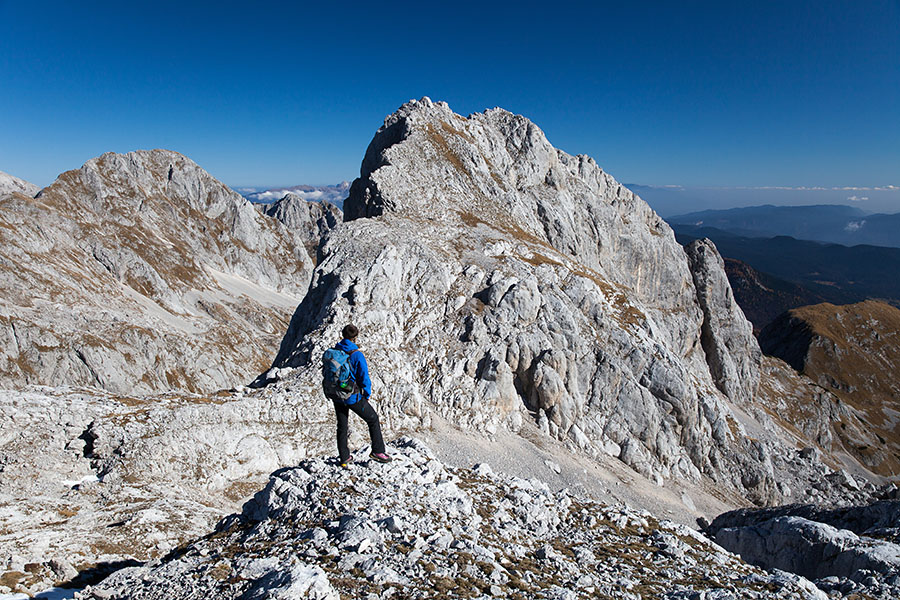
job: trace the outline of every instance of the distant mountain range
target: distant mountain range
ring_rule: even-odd
[[[302,185],[266,189],[254,188],[234,188],[237,192],[252,202],[260,204],[268,204],[279,200],[290,193],[309,201],[327,201],[342,209],[344,199],[349,195],[350,182],[345,181],[335,185],[320,186]]]
[[[697,227],[709,227],[746,237],[762,237],[789,236],[799,239],[836,243],[850,246],[862,244],[881,246],[900,247],[900,214],[868,214],[858,208],[841,205],[788,206],[763,205],[723,210],[707,210],[668,217],[667,221],[673,225],[691,225]]]
[[[840,291],[823,290],[815,292],[799,285],[757,270],[742,261],[730,258],[724,258],[725,270],[736,300],[747,318],[753,325],[755,334],[784,312],[798,307],[828,302],[841,304],[848,302],[848,294]]]
[[[827,187],[730,186],[652,185],[625,183],[626,187],[640,196],[659,214],[665,218],[700,211],[729,209],[739,207],[754,207],[764,205],[787,206],[847,205],[861,209],[867,214],[897,212],[900,208],[900,186],[892,185],[853,187]]]
[[[851,247],[779,236],[768,238],[740,236],[720,229],[673,223],[677,241],[685,245],[698,238],[710,238],[724,257],[741,263],[726,261],[727,272],[738,303],[757,329],[761,328],[778,313],[807,304],[827,301],[836,304],[848,304],[870,299],[879,299],[900,307],[900,280],[895,276],[900,270],[900,248],[860,245]]]

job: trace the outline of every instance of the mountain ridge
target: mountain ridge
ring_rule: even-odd
[[[900,222],[900,213],[892,214],[868,213],[857,207],[839,205],[777,206],[771,205],[761,205],[718,210],[707,210],[667,217],[670,224],[702,226],[727,231],[735,235],[747,237],[764,237],[789,236],[797,239],[841,244],[846,246],[867,245],[894,247],[900,246],[900,237],[897,233]]]
[[[87,162],[82,168],[61,174],[55,182],[32,197],[16,192],[2,197],[0,285],[5,291],[0,331],[0,372],[6,382],[89,385],[122,392],[167,390],[178,386],[197,391],[232,387],[248,379],[269,360],[269,348],[291,308],[304,293],[313,264],[304,248],[295,248],[280,225],[259,214],[250,203],[217,181],[193,162],[175,152],[156,150],[121,155],[108,153]],[[235,345],[234,338],[247,337],[245,344]]]

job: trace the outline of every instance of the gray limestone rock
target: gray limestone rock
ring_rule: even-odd
[[[294,393],[284,390],[277,393],[196,395],[182,394],[130,397],[90,390],[32,388],[21,391],[0,390],[0,512],[7,534],[0,536],[0,574],[5,582],[17,582],[17,592],[31,579],[40,577],[46,586],[70,581],[81,572],[85,581],[104,575],[98,564],[120,565],[161,558],[187,540],[203,535],[225,514],[239,509],[242,502],[265,483],[270,472],[285,464],[295,464],[311,453],[321,453],[328,439],[325,424],[332,408],[323,404],[300,408]],[[35,565],[24,573],[25,564]]]
[[[851,580],[854,591],[878,598],[896,598],[900,590],[894,579],[900,571],[900,544],[858,536],[847,529],[838,529],[826,524],[808,520],[798,516],[783,516],[748,526],[722,528],[715,535],[716,542],[750,562],[768,569],[779,569],[795,573],[813,580],[833,578],[841,582]],[[820,587],[834,588],[834,581]]]
[[[428,425],[431,413],[489,433],[502,426],[516,431],[525,419],[534,419],[547,433],[588,454],[611,453],[656,482],[675,477],[698,482],[703,473],[761,504],[780,498],[766,444],[757,448],[741,433],[717,384],[744,402],[750,402],[756,385],[753,348],[738,347],[750,327],[732,301],[721,262],[713,259],[694,270],[705,280],[701,302],[688,259],[666,224],[643,202],[585,156],[574,157],[552,147],[540,130],[528,120],[497,108],[465,118],[427,99],[409,102],[388,118],[372,140],[344,207],[346,220],[323,242],[309,292],[295,312],[273,367],[294,369],[291,376],[310,385],[317,383],[320,354],[337,340],[342,326],[351,320],[361,328],[360,342],[374,371],[375,392],[391,422],[401,427]],[[705,321],[719,351],[710,362],[701,337]]]
[[[19,192],[0,197],[0,287],[4,300],[0,306],[0,381],[9,386],[26,384],[81,385],[99,387],[119,393],[144,393],[178,388],[199,391],[228,388],[248,381],[267,365],[292,309],[305,293],[313,264],[304,246],[297,246],[281,225],[261,215],[253,206],[186,158],[174,152],[155,150],[122,155],[109,153],[87,162],[81,169],[66,172],[34,197]]]
[[[736,303],[724,269],[724,262],[711,240],[699,238],[684,248],[690,263],[691,272],[703,315],[701,340],[712,375],[717,387],[733,401],[746,404],[753,400],[759,383],[761,358],[762,354],[752,331],[752,326]]]
[[[40,191],[39,187],[31,183],[1,171],[0,172],[0,197],[10,194],[18,193],[33,197]]]
[[[898,526],[899,500],[832,508],[809,505],[793,505],[763,509],[740,509],[719,515],[706,530],[719,544],[750,562],[768,569],[782,569],[813,579],[821,589],[845,593],[851,591],[874,598],[896,598],[900,593],[900,530]]]
[[[256,206],[262,213],[279,221],[294,235],[298,238],[300,244],[312,250],[315,257],[314,250],[325,235],[339,223],[343,221],[343,213],[338,207],[326,201],[319,202],[309,201],[295,194],[289,193],[282,198],[272,204],[257,204]]]
[[[674,598],[825,598],[806,579],[786,574],[768,574],[739,560],[693,530],[626,507],[615,508],[561,491],[553,493],[544,482],[506,477],[481,469],[450,468],[438,462],[428,448],[413,438],[401,438],[392,445],[393,463],[353,464],[348,470],[318,457],[274,473],[265,488],[246,504],[240,517],[223,520],[215,535],[204,536],[155,563],[122,571],[76,595],[81,599],[183,600],[202,597],[228,599],[247,598],[430,597],[436,594],[478,597],[576,598],[594,596],[635,599],[648,596]],[[408,525],[397,531],[377,526],[385,514]],[[494,516],[509,515],[498,528]],[[422,477],[426,469],[434,477]]]

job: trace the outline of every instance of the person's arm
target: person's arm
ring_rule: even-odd
[[[354,356],[358,357],[357,376],[357,382],[364,396],[367,398],[371,397],[372,386],[368,370],[367,362],[362,352],[354,352]]]

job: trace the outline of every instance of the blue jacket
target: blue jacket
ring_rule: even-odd
[[[362,352],[360,351],[351,353],[349,360],[354,380],[362,393],[353,394],[345,403],[349,405],[354,404],[360,400],[360,397],[367,398],[371,396],[372,387],[366,360]],[[358,346],[354,343],[347,339],[343,339],[334,347],[345,352],[350,353],[354,350],[358,350]]]

